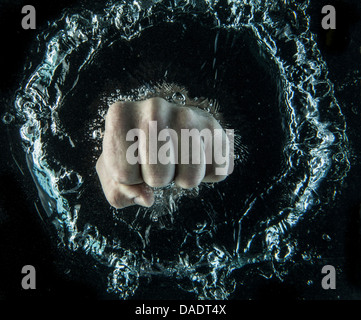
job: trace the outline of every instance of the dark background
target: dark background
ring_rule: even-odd
[[[361,114],[361,90],[359,82],[361,77],[361,14],[359,0],[337,1],[319,1],[313,0],[309,10],[312,20],[311,29],[318,37],[319,47],[329,67],[329,77],[335,85],[335,93],[344,113],[348,127],[348,136],[354,153],[352,157],[352,168],[346,180],[345,188],[339,202],[326,216],[332,223],[332,237],[337,237],[334,257],[342,268],[342,274],[337,274],[337,289],[330,292],[318,288],[306,291],[297,287],[296,282],[258,281],[249,293],[248,298],[269,300],[326,299],[361,299],[361,168],[360,164],[361,138],[360,118]],[[9,138],[19,133],[9,131],[10,127],[0,122],[0,291],[0,299],[51,299],[63,297],[81,299],[109,299],[87,282],[85,278],[92,278],[90,274],[69,278],[54,265],[53,261],[59,259],[47,230],[40,218],[34,204],[37,198],[35,187],[29,175],[23,159],[16,159],[26,175],[22,175],[15,163],[10,151],[11,147],[16,148]],[[24,1],[0,0],[0,117],[7,111],[11,102],[10,98],[20,82],[25,59],[38,32],[46,26],[46,22],[58,17],[62,9],[72,5],[76,1],[64,0],[57,2],[40,0]],[[337,14],[337,30],[327,31],[321,29],[321,8],[327,4],[335,5]],[[22,290],[21,285],[21,268],[27,264],[33,265],[37,272],[37,290]],[[21,26],[21,8],[29,3],[36,8],[37,30],[23,30]],[[155,299],[178,299],[177,292],[167,289],[166,293],[158,290],[151,296]],[[149,294],[146,287],[143,294]]]

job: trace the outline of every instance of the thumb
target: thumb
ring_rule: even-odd
[[[154,202],[154,193],[152,189],[145,183],[134,185],[130,185],[118,184],[118,188],[120,193],[119,198],[120,202],[122,203],[122,207],[130,206],[135,204],[140,205],[146,207],[150,207]]]
[[[148,185],[144,183],[133,185],[129,185],[121,184],[115,181],[108,173],[103,163],[99,157],[96,168],[101,185],[105,196],[108,202],[114,207],[118,209],[127,207],[133,205],[137,204],[142,206],[149,207],[154,203],[154,192]]]

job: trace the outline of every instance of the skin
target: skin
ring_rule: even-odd
[[[196,187],[202,182],[208,182],[212,183],[224,180],[227,175],[216,175],[215,170],[218,165],[213,161],[206,163],[206,150],[211,147],[202,140],[200,164],[193,164],[190,158],[188,164],[161,164],[158,160],[156,164],[150,164],[147,160],[143,163],[129,164],[126,157],[127,148],[132,145],[135,141],[126,141],[127,132],[134,128],[142,129],[146,134],[146,142],[140,136],[138,152],[141,159],[150,159],[148,145],[149,139],[148,130],[150,121],[157,121],[158,132],[165,128],[170,128],[175,130],[180,138],[181,129],[190,129],[194,128],[200,130],[207,128],[213,132],[214,129],[222,129],[219,123],[208,113],[198,108],[182,106],[170,103],[161,98],[152,98],[144,101],[134,102],[117,102],[110,106],[105,119],[105,128],[102,153],[97,161],[96,169],[105,196],[110,205],[119,209],[137,204],[148,208],[154,203],[154,195],[152,187],[163,187],[173,181],[180,187],[186,189]],[[158,141],[158,148],[155,152],[166,142]],[[180,141],[178,147],[178,155],[181,160]],[[222,142],[227,138],[223,129]]]

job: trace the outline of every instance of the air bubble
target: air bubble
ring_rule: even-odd
[[[310,261],[312,258],[311,254],[307,252],[303,252],[301,256],[302,256],[303,260],[308,261]]]
[[[15,118],[11,113],[7,112],[3,115],[2,119],[3,123],[7,125],[8,125],[12,122],[13,122]]]
[[[185,104],[186,99],[184,95],[180,92],[177,92],[173,94],[172,99],[173,102],[179,104]]]
[[[95,140],[101,140],[103,137],[103,133],[101,129],[97,129],[93,131],[92,134],[92,138]]]

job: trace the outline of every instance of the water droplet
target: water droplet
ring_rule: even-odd
[[[2,119],[3,123],[7,125],[11,123],[15,118],[13,115],[7,112],[3,115]]]
[[[331,241],[331,237],[329,235],[325,234],[323,234],[322,237],[323,240],[327,241]]]
[[[92,134],[92,138],[97,140],[102,138],[103,134],[103,133],[101,129],[97,129],[93,131]]]
[[[181,92],[177,92],[173,94],[172,98],[173,102],[180,104],[184,104],[185,102],[185,97]]]
[[[309,253],[305,252],[302,254],[302,256],[303,260],[307,261],[311,260],[311,255]]]

